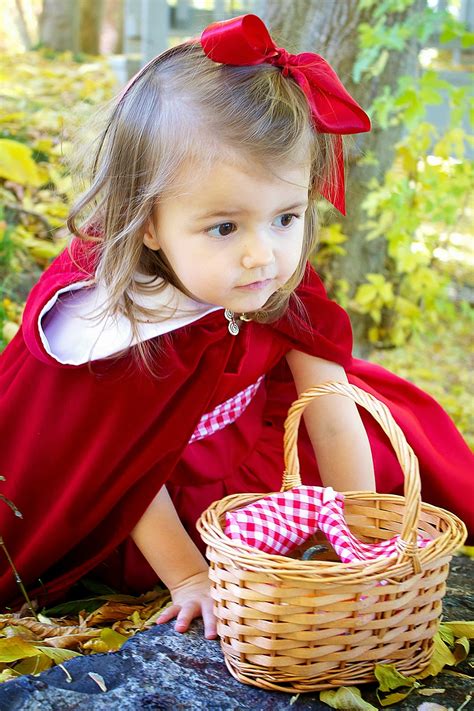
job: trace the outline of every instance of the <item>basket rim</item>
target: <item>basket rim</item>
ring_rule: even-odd
[[[229,538],[225,533],[219,519],[226,513],[243,505],[282,492],[264,492],[266,493],[232,494],[212,503],[201,515],[196,524],[202,538],[209,548],[213,548],[228,558],[235,567],[241,566],[253,572],[268,572],[269,575],[284,571],[285,577],[306,578],[313,573],[328,575],[327,580],[337,577],[338,584],[343,584],[340,574],[343,570],[348,584],[353,584],[362,573],[366,581],[385,578],[391,574],[402,575],[414,570],[409,556],[402,559],[401,555],[381,556],[371,561],[364,560],[354,562],[306,560],[293,559],[285,555],[268,553]],[[437,515],[449,524],[450,528],[429,541],[424,548],[417,547],[415,553],[422,564],[450,555],[461,545],[467,536],[466,526],[461,519],[447,510],[431,504],[421,502],[421,511]],[[363,491],[355,492],[343,492],[344,498],[354,502],[358,500],[392,502],[404,505],[406,500],[402,495]],[[256,555],[268,565],[256,564]],[[240,504],[227,506],[240,500]]]

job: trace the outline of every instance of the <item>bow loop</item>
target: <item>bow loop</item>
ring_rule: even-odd
[[[206,55],[213,61],[236,66],[270,64],[281,69],[284,76],[288,76],[294,80],[304,92],[310,108],[314,128],[321,133],[334,134],[335,165],[334,174],[325,179],[320,189],[321,194],[333,204],[341,213],[345,215],[345,196],[343,151],[341,135],[358,133],[370,131],[371,125],[369,117],[346,90],[336,73],[324,58],[314,53],[291,54],[283,48],[278,48],[273,41],[263,21],[256,15],[248,14],[225,21],[213,23],[204,30],[201,37],[201,44]]]

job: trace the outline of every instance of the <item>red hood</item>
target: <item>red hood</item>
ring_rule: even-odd
[[[58,256],[44,272],[37,283],[32,289],[27,299],[22,320],[22,330],[25,343],[30,352],[38,359],[43,362],[65,368],[73,368],[78,366],[60,364],[46,352],[41,339],[38,328],[40,313],[46,304],[58,290],[77,282],[87,280],[94,276],[97,262],[97,254],[94,250],[95,243],[84,241],[74,236],[69,246]]]

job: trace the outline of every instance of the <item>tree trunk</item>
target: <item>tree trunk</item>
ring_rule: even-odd
[[[103,0],[80,0],[80,22],[79,45],[80,51],[90,54],[100,54],[100,36],[102,24],[104,5]]]
[[[358,27],[362,22],[373,23],[371,15],[376,6],[362,11],[359,7],[359,0],[320,0],[316,2],[309,0],[267,0],[262,5],[263,18],[275,39],[292,52],[312,51],[322,55],[332,66],[349,92],[365,110],[369,109],[373,101],[386,85],[392,92],[396,87],[398,78],[406,74],[414,75],[418,74],[418,44],[415,40],[401,52],[391,51],[384,71],[378,76],[360,84],[355,84],[350,76],[358,54]],[[347,215],[345,219],[336,212],[332,221],[341,222],[343,231],[350,237],[345,244],[346,256],[335,260],[331,277],[335,279],[345,278],[350,284],[352,296],[359,284],[363,283],[368,272],[387,273],[386,246],[381,239],[367,243],[363,226],[366,216],[360,205],[367,193],[366,183],[374,176],[381,182],[386,171],[392,164],[394,157],[394,145],[402,135],[403,127],[399,126],[384,130],[373,124],[372,132],[354,137],[354,146],[348,151],[346,169],[346,197]],[[351,316],[358,355],[365,355],[369,348],[367,336],[368,318],[352,312]],[[387,24],[392,25],[405,19],[425,5],[425,0],[416,0],[404,12],[387,15]],[[378,165],[360,165],[360,159],[370,151],[378,161]]]
[[[58,51],[64,51],[69,50],[74,51],[78,51],[79,8],[79,3],[75,0],[44,0],[43,4],[43,8],[40,20],[40,42],[51,49]]]

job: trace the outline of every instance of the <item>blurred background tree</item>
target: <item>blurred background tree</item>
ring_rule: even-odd
[[[321,200],[320,246],[313,258],[331,294],[350,311],[356,337],[356,352],[383,363],[416,382],[440,399],[466,434],[472,437],[472,353],[470,334],[474,290],[471,205],[473,140],[468,116],[473,106],[471,76],[473,57],[474,1],[466,0],[171,0],[4,0],[0,7],[0,71],[3,99],[0,126],[0,347],[18,330],[24,300],[35,279],[66,243],[65,216],[73,195],[67,160],[74,130],[151,56],[186,38],[198,35],[209,22],[253,11],[264,19],[278,43],[294,52],[305,50],[318,52],[332,64],[347,87],[372,118],[373,131],[347,140],[347,217],[343,219],[331,206]]]

